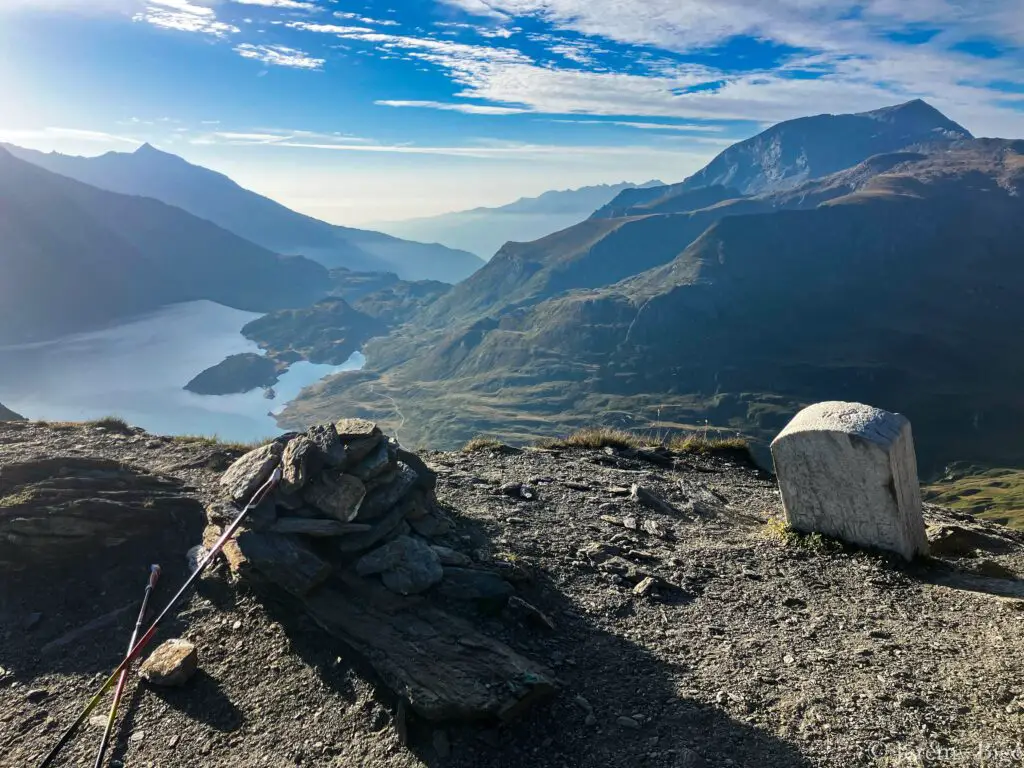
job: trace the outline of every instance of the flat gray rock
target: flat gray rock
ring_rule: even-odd
[[[233,500],[244,503],[249,501],[256,490],[264,484],[280,461],[284,448],[281,444],[275,442],[261,447],[246,454],[239,459],[222,475],[220,483],[226,494]]]
[[[305,500],[313,507],[327,516],[344,523],[353,521],[359,513],[365,497],[365,487],[359,479],[346,474],[324,473],[317,481],[308,486],[304,494]]]
[[[356,564],[356,571],[361,576],[380,574],[382,582],[390,590],[402,595],[418,594],[425,591],[441,581],[445,573],[436,552],[421,540],[408,536],[399,536],[377,549],[363,556]]]

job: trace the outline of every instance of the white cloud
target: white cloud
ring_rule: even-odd
[[[550,122],[595,126],[615,126],[658,131],[695,132],[721,132],[725,129],[720,125],[706,124],[682,124],[654,123],[631,121],[606,121],[558,119]]]
[[[339,29],[301,27],[375,45],[378,52],[439,66],[459,88],[455,97],[540,113],[689,118],[775,122],[814,112],[845,112],[865,110],[914,98],[925,98],[970,129],[989,134],[1018,135],[1024,132],[1024,113],[996,103],[1006,96],[983,85],[997,79],[1021,82],[1021,71],[1012,60],[985,60],[945,48],[948,42],[914,46],[898,44],[879,32],[877,25],[896,14],[883,3],[888,3],[917,24],[930,5],[922,1],[902,5],[890,0],[869,0],[862,18],[841,18],[850,8],[821,0],[781,0],[778,8],[749,0],[654,0],[625,4],[617,0],[488,0],[487,7],[510,17],[537,15],[568,32],[602,36],[628,44],[655,44],[674,52],[716,44],[736,34],[757,35],[759,40],[807,48],[812,54],[792,58],[773,69],[740,71],[683,63],[685,59],[654,56],[649,50],[634,50],[636,66],[628,71],[611,71],[595,66],[594,56],[604,51],[592,40],[548,35],[540,37],[552,51],[581,65],[570,69],[536,61],[512,46],[494,47],[438,39]],[[957,10],[940,2],[940,15],[955,16]],[[816,77],[793,76],[799,71],[815,70]],[[985,0],[995,8],[1009,0]]]
[[[505,19],[508,15],[496,9],[486,0],[440,0],[445,4],[456,7],[472,15],[477,16]]]
[[[260,61],[268,65],[315,70],[321,69],[325,63],[324,59],[314,57],[302,51],[285,46],[275,45],[257,45],[246,43],[238,46],[234,49],[243,57]]]
[[[35,129],[8,129],[0,128],[0,141],[15,143],[24,141],[47,140],[70,140],[78,142],[84,142],[115,145],[139,145],[143,142],[138,140],[105,132],[61,127],[46,127]]]
[[[352,12],[335,12],[333,15],[338,18],[358,21],[364,24],[370,24],[378,26],[400,26],[400,22],[392,20],[381,20],[368,17]]]
[[[186,0],[149,0],[145,10],[135,15],[132,20],[144,22],[163,28],[181,31],[207,34],[217,37],[221,37],[240,32],[239,28],[231,24],[218,21],[215,12],[211,7],[194,4]]]
[[[237,4],[259,6],[277,8],[292,10],[313,11],[319,10],[318,6],[314,3],[300,0],[230,0]]]
[[[491,105],[484,105],[430,101],[378,100],[375,104],[385,106],[404,108],[430,108],[445,111],[451,111],[481,115],[500,115],[519,114],[529,111],[522,108]]]

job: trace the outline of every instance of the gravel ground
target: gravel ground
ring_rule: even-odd
[[[987,535],[987,551],[906,565],[888,557],[786,535],[769,520],[781,513],[776,486],[765,473],[735,460],[689,457],[674,469],[592,450],[421,454],[439,474],[438,498],[457,524],[448,544],[484,563],[502,562],[529,580],[517,585],[519,595],[550,617],[554,630],[527,630],[493,616],[474,616],[482,629],[556,671],[561,695],[512,726],[454,725],[442,730],[400,715],[401,708],[347,651],[281,603],[257,597],[218,570],[200,589],[161,637],[185,636],[199,647],[201,672],[186,688],[172,691],[131,684],[111,757],[128,766],[567,766],[838,766],[1024,765],[1024,581],[1024,535],[929,506],[928,524],[967,528]],[[164,602],[185,577],[184,549],[202,533],[191,529],[73,563],[63,572],[4,574],[0,600],[0,766],[25,766],[39,759],[118,660],[125,646],[150,561],[166,566],[156,604]],[[219,447],[77,428],[0,424],[0,464],[60,455],[110,458],[177,478],[201,501],[210,498],[219,472],[238,454]],[[86,727],[65,753],[63,765],[90,766],[100,728]],[[676,508],[657,512],[631,500],[628,489],[636,482]],[[61,645],[47,645],[118,609],[105,624]]]

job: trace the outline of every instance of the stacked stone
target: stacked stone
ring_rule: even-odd
[[[425,590],[442,578],[441,558],[428,540],[450,532],[450,522],[436,509],[434,490],[437,477],[419,458],[385,436],[375,423],[360,419],[346,419],[339,422],[315,425],[302,434],[288,434],[241,457],[220,479],[225,500],[208,507],[212,536],[219,534],[219,526],[231,522],[278,465],[284,476],[275,494],[251,512],[241,533],[224,550],[232,569],[243,575],[252,571],[299,596],[305,596],[328,578],[334,569],[355,562],[361,575],[380,573],[385,586],[407,595]]]

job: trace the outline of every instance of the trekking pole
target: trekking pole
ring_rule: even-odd
[[[152,639],[163,620],[168,616],[188,590],[199,578],[203,572],[219,553],[227,542],[237,531],[251,509],[259,505],[279,482],[282,475],[280,467],[276,467],[267,481],[255,493],[251,500],[224,532],[207,555],[143,635],[92,697],[78,717],[62,735],[53,748],[39,764],[38,768],[46,768],[51,765],[61,750],[68,742],[77,730],[88,718],[108,690],[115,684],[121,673],[131,665]]]
[[[100,744],[94,768],[101,768],[115,723],[118,707],[123,694],[130,671],[130,664],[120,674],[115,691],[114,697]],[[161,573],[160,565],[152,565],[140,610],[128,647],[129,654],[135,645],[144,623],[149,601]]]

